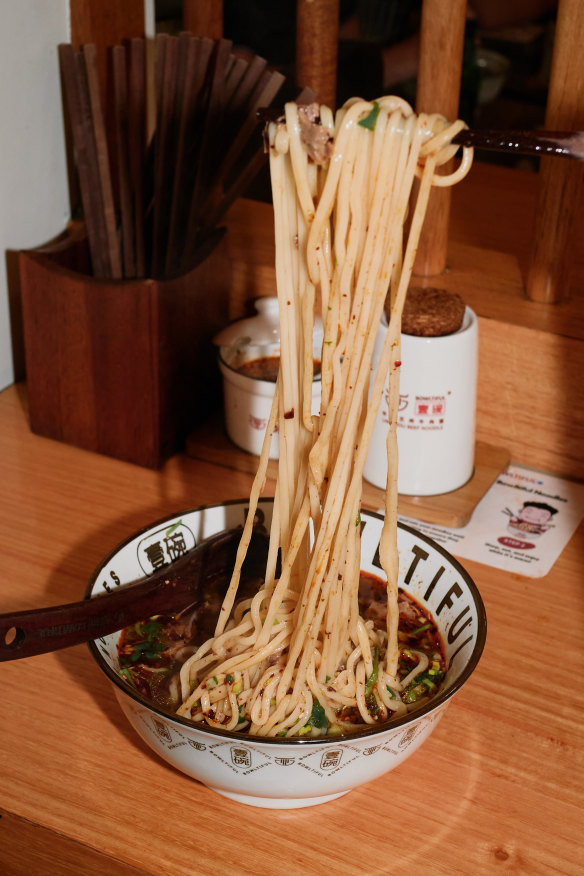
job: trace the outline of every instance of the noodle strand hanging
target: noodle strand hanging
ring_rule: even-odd
[[[232,580],[223,603],[215,634],[186,661],[181,670],[182,703],[178,713],[226,729],[275,736],[349,732],[353,726],[388,720],[407,708],[401,695],[413,675],[425,671],[429,658],[420,651],[417,665],[406,678],[398,676],[397,440],[396,425],[399,383],[401,316],[431,186],[453,185],[469,171],[473,151],[465,148],[458,168],[446,176],[438,170],[456,154],[452,139],[465,123],[449,124],[439,115],[415,115],[408,103],[394,97],[383,97],[373,103],[353,98],[333,116],[326,107],[287,105],[282,120],[269,124],[268,133],[275,224],[277,288],[280,314],[281,362],[275,397]],[[379,558],[387,580],[387,618],[385,630],[360,615],[358,594],[360,570],[360,518],[362,474],[377,413],[388,377],[390,394],[386,506]],[[237,585],[265,478],[270,442],[277,424],[280,453],[266,580],[254,598],[237,604]],[[312,331],[318,301],[324,330],[321,364],[322,397],[319,415],[310,415],[313,372]],[[391,301],[389,326],[376,376],[370,386],[373,348],[386,301]],[[280,551],[280,577],[276,578],[277,557]]]

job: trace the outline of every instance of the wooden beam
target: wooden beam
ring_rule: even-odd
[[[74,0],[70,0],[71,26],[71,42],[77,51],[82,45],[92,43],[96,45],[98,67],[102,91],[102,98],[105,99],[107,60],[107,47],[119,44],[124,40],[144,36],[145,28],[144,0]]]
[[[526,284],[527,296],[533,301],[556,303],[569,296],[574,258],[573,238],[575,219],[582,207],[584,168],[578,161],[559,161],[554,158],[542,158],[540,167],[538,200],[535,218],[531,259]],[[584,57],[581,50],[582,34],[584,30],[584,4],[579,0],[560,0],[557,18],[545,123],[547,130],[582,130],[584,126]]]
[[[183,28],[194,35],[214,39],[221,39],[223,35],[223,3],[219,0],[183,0]]]
[[[458,116],[462,62],[466,16],[466,0],[423,0],[420,42],[420,59],[415,110],[419,113],[440,113],[450,120],[455,120]],[[450,188],[436,188],[431,192],[424,226],[418,248],[418,253],[414,269],[415,275],[430,276],[440,275],[445,269],[448,239],[451,193]]]
[[[339,15],[339,0],[297,0],[296,78],[296,84],[299,90],[307,86],[316,92],[318,101],[334,109],[336,105],[336,93]]]

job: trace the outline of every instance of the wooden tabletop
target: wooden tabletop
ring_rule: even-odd
[[[231,802],[169,767],[149,750],[130,727],[116,703],[112,688],[84,646],[0,665],[0,872],[5,876],[105,876],[243,874],[269,876],[304,874],[485,874],[506,872],[541,875],[582,873],[581,832],[584,822],[584,697],[577,678],[583,662],[584,603],[581,590],[584,553],[584,530],[582,526],[547,577],[533,580],[465,560],[483,595],[488,615],[488,640],[480,665],[423,747],[393,772],[331,803],[294,812],[262,810]],[[98,562],[118,541],[154,520],[182,509],[248,495],[251,475],[178,454],[159,473],[80,450],[29,433],[24,389],[17,385],[0,393],[0,612],[67,602],[81,598],[85,583]]]

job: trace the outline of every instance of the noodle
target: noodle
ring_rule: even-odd
[[[275,396],[232,580],[223,603],[214,636],[186,661],[181,670],[182,703],[177,713],[206,720],[209,725],[264,735],[294,736],[373,723],[406,711],[399,694],[406,685],[398,678],[397,431],[401,316],[431,185],[453,185],[469,171],[473,151],[465,149],[455,173],[443,176],[437,172],[457,152],[450,140],[465,124],[449,124],[439,115],[415,115],[408,104],[395,97],[384,97],[373,103],[353,98],[338,111],[334,122],[331,111],[320,107],[320,120],[330,134],[330,156],[319,164],[310,157],[311,111],[287,103],[284,118],[268,127],[276,245],[276,276],[280,315],[281,361]],[[386,508],[379,558],[387,578],[387,624],[383,632],[359,615],[360,517],[362,473],[380,401],[389,374],[390,399]],[[280,449],[266,579],[255,599],[236,605],[238,582],[266,472],[270,441],[277,424]],[[321,405],[319,415],[310,415],[313,358],[312,337],[315,301],[320,301],[324,335],[321,363]],[[391,305],[389,326],[376,376],[370,388],[373,348],[388,292]],[[428,666],[422,657],[406,681]],[[276,580],[278,548],[281,552],[281,576]],[[338,710],[346,710],[341,724]]]

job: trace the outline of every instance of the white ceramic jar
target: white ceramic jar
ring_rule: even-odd
[[[229,438],[239,447],[255,455],[260,454],[271,409],[276,382],[240,373],[238,369],[247,362],[265,357],[280,356],[279,310],[277,297],[264,297],[253,302],[259,315],[233,323],[217,335],[214,340],[218,348],[218,363],[223,379],[225,427]],[[315,359],[320,361],[322,345],[322,324],[316,320],[313,342],[313,354]],[[320,376],[313,381],[312,392],[312,412],[317,413],[320,406]],[[277,459],[279,454],[278,436],[275,432],[270,447],[270,458]]]
[[[474,465],[476,394],[478,363],[478,322],[474,312],[466,306],[462,327],[452,334],[433,337],[424,337],[402,334],[401,344],[400,393],[397,427],[398,449],[398,492],[404,495],[425,496],[450,492],[463,486],[472,476]],[[389,425],[388,402],[388,388],[386,384],[364,470],[365,479],[379,488],[385,488],[387,475],[387,461],[386,442]],[[374,370],[377,365],[388,326],[383,325],[379,328],[374,357]]]

